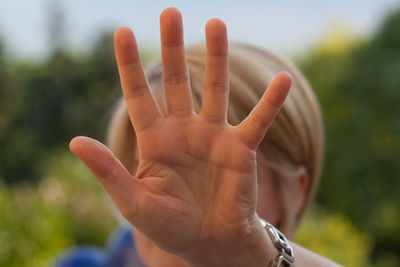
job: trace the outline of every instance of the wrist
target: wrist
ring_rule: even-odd
[[[196,267],[231,266],[244,267],[251,266],[258,267],[256,266],[264,267],[276,257],[277,253],[271,239],[260,222],[257,215],[253,225],[251,234],[244,240],[227,244],[218,244],[207,246],[207,248],[194,256],[185,259],[189,266]]]

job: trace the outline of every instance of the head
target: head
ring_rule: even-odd
[[[323,155],[324,134],[320,108],[312,89],[298,69],[291,63],[278,57],[267,51],[247,44],[231,43],[229,49],[229,69],[230,89],[228,115],[228,120],[231,125],[237,125],[247,116],[257,103],[276,74],[280,71],[287,71],[293,75],[293,82],[291,91],[257,151],[257,166],[258,198],[257,211],[260,216],[276,226],[290,238],[298,227],[304,214],[312,199],[319,182]],[[138,163],[135,133],[130,123],[125,103],[121,100],[116,109],[108,133],[108,144],[110,148],[128,170],[134,174]],[[200,112],[204,80],[206,51],[203,45],[188,48],[187,55],[193,101],[196,111]],[[165,114],[166,109],[162,79],[162,69],[161,62],[156,62],[146,70],[153,96],[161,114]],[[148,242],[145,237],[138,233],[136,239],[142,257]]]

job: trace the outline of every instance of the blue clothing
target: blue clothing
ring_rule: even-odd
[[[58,267],[128,267],[145,267],[136,251],[136,247],[133,238],[132,233],[130,228],[124,228],[117,231],[109,241],[107,248],[102,248],[94,246],[80,246],[69,249],[56,258],[55,266]]]

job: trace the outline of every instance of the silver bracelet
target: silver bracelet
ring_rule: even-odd
[[[262,225],[268,233],[274,245],[278,250],[279,253],[277,257],[272,261],[268,264],[268,266],[275,267],[293,267],[294,265],[294,254],[293,250],[285,236],[277,229],[272,225],[266,221],[260,218],[260,221]]]

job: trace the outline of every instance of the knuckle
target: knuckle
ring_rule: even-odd
[[[116,167],[116,162],[114,160],[110,159],[108,165],[108,167],[107,168],[102,176],[104,178],[109,179],[114,177],[114,171]]]
[[[188,75],[186,71],[177,71],[169,73],[165,76],[164,82],[168,85],[172,85],[172,86],[180,84],[185,83],[188,81]]]
[[[147,87],[142,85],[140,85],[130,88],[124,92],[126,100],[129,100],[134,98],[138,98],[143,96],[146,95],[148,89]]]
[[[203,110],[201,113],[203,118],[208,121],[214,123],[221,123],[219,122],[223,121],[224,117],[220,114],[216,114],[208,112]]]
[[[166,40],[162,41],[162,46],[169,48],[170,47],[178,47],[183,45],[183,44],[182,40],[178,39],[174,39],[172,40]]]
[[[221,82],[210,82],[206,84],[205,89],[208,92],[212,94],[223,94],[227,92],[227,85],[225,83]]]
[[[252,119],[255,123],[258,126],[263,128],[267,128],[269,125],[269,124],[261,114],[258,113],[260,112],[254,112],[252,115]]]
[[[185,106],[181,107],[177,107],[171,108],[169,113],[174,116],[177,117],[187,117],[192,115],[191,108],[188,106]]]
[[[273,108],[277,110],[279,109],[281,105],[281,101],[274,99],[273,99],[270,97],[266,97],[265,100],[268,105],[273,107]]]

